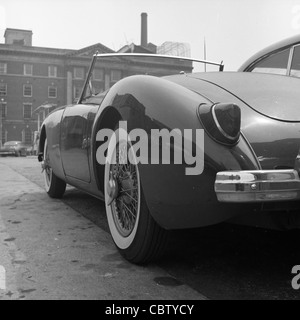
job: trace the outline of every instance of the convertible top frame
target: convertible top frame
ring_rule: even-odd
[[[130,57],[128,58],[133,57],[160,58],[171,59],[182,61],[186,61],[197,62],[212,65],[218,66],[221,73],[224,69],[224,65],[222,60],[221,63],[215,62],[199,59],[192,58],[179,56],[166,55],[156,54],[132,53],[100,53],[96,52],[93,56],[92,61],[89,68],[87,77],[84,84],[83,88],[77,103],[79,104],[82,103],[88,84],[89,86],[91,75],[92,75],[92,71],[96,62],[98,58],[117,57],[123,58]]]

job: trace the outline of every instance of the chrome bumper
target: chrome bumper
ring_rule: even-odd
[[[235,203],[250,202],[264,202],[277,201],[300,200],[300,179],[297,170],[255,170],[253,171],[226,171],[217,173],[215,184],[215,190],[218,201],[223,202]]]

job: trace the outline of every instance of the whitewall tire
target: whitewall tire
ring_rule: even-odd
[[[123,134],[121,139],[117,140],[117,135],[113,135],[109,142],[105,166],[104,185],[105,201],[106,211],[110,232],[114,242],[120,252],[125,258],[131,262],[139,264],[146,263],[156,259],[163,253],[167,238],[167,231],[161,228],[154,220],[150,214],[143,193],[139,168],[136,159],[128,134]]]
[[[44,179],[44,183],[46,191],[50,197],[55,198],[60,198],[64,195],[66,187],[66,183],[55,175],[52,168],[51,167],[47,140],[46,138],[44,145],[43,163],[42,163]]]

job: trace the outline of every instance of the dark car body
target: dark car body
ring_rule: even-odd
[[[299,186],[299,175],[293,171],[295,159],[300,146],[300,115],[297,109],[300,99],[299,81],[293,78],[247,73],[213,72],[211,73],[183,74],[160,78],[145,75],[133,76],[120,80],[107,92],[92,96],[85,96],[84,92],[78,104],[61,107],[47,117],[42,126],[39,151],[44,170],[51,167],[63,195],[64,183],[72,185],[100,199],[107,199],[106,190],[113,194],[124,185],[120,185],[117,189],[115,180],[105,180],[105,168],[96,161],[97,150],[103,144],[97,140],[97,133],[104,128],[114,130],[120,120],[127,121],[128,131],[139,127],[147,132],[157,129],[204,130],[204,171],[198,175],[186,175],[185,164],[139,164],[138,169],[144,202],[151,217],[160,230],[199,227],[230,220],[241,216],[247,220],[248,215],[259,214],[261,218],[251,223],[258,226],[264,214],[275,203],[273,208],[292,209],[294,204],[285,200],[299,199],[299,191],[290,193],[285,197],[281,197],[289,183]],[[214,106],[220,105],[220,110],[237,111],[230,106],[238,106],[241,113],[241,127],[239,138],[232,143],[222,141],[222,137],[216,137],[223,131],[215,118],[208,120]],[[260,172],[264,174],[271,169],[272,173],[267,179],[243,184],[241,180],[248,176],[250,172]],[[152,260],[148,256],[136,257],[126,252],[125,257],[132,262],[141,262]],[[217,175],[221,172],[242,172],[236,184],[234,176]],[[228,195],[223,187],[224,178],[235,191]],[[289,225],[290,217],[286,213],[282,215],[285,225]],[[280,192],[272,193],[277,178]],[[127,250],[127,244],[116,244],[120,250]],[[218,195],[219,190],[226,193],[229,198]],[[267,220],[277,217],[267,214]],[[260,190],[254,189],[253,185],[260,186]],[[251,198],[259,193],[260,198]],[[106,208],[112,205],[106,201]],[[134,183],[129,178],[127,184]],[[271,192],[270,196],[266,196],[267,191]],[[264,205],[271,200],[268,207]],[[85,87],[88,88],[88,78]],[[107,189],[106,184],[112,185]]]
[[[0,150],[0,156],[10,156],[8,155],[17,156],[26,156],[27,154],[27,148],[22,141],[9,141],[5,143],[4,143],[3,147]]]
[[[265,48],[252,56],[239,68],[238,72],[253,72],[270,73],[283,75],[296,77],[300,78],[300,35],[297,35],[283,40]]]

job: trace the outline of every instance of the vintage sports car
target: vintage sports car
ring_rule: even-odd
[[[292,37],[285,39],[266,48],[262,50],[255,54],[251,57],[240,67],[238,71],[243,72],[253,72],[270,73],[296,77],[300,77],[300,34]]]
[[[10,155],[18,157],[27,155],[27,149],[25,145],[20,141],[11,141],[4,143],[3,147],[0,150],[0,156],[8,156]]]
[[[38,159],[42,164],[46,190],[50,197],[58,198],[63,196],[67,183],[105,201],[108,223],[113,240],[123,256],[133,263],[146,263],[161,256],[167,239],[168,230],[206,226],[226,221],[283,229],[299,227],[298,200],[300,196],[299,176],[293,165],[300,146],[299,79],[274,75],[252,73],[220,72],[181,74],[161,78],[148,75],[135,75],[122,79],[105,92],[93,94],[92,71],[98,60],[109,56],[122,57],[131,54],[95,54],[80,98],[78,103],[58,108],[45,119],[41,129]],[[157,140],[152,133],[174,133]],[[171,151],[170,162],[165,165],[163,155]],[[158,159],[152,162],[152,156],[158,150]],[[133,135],[140,131],[146,135]],[[181,154],[182,162],[176,161]],[[192,135],[177,137],[192,132]],[[198,172],[193,171],[198,166]]]

